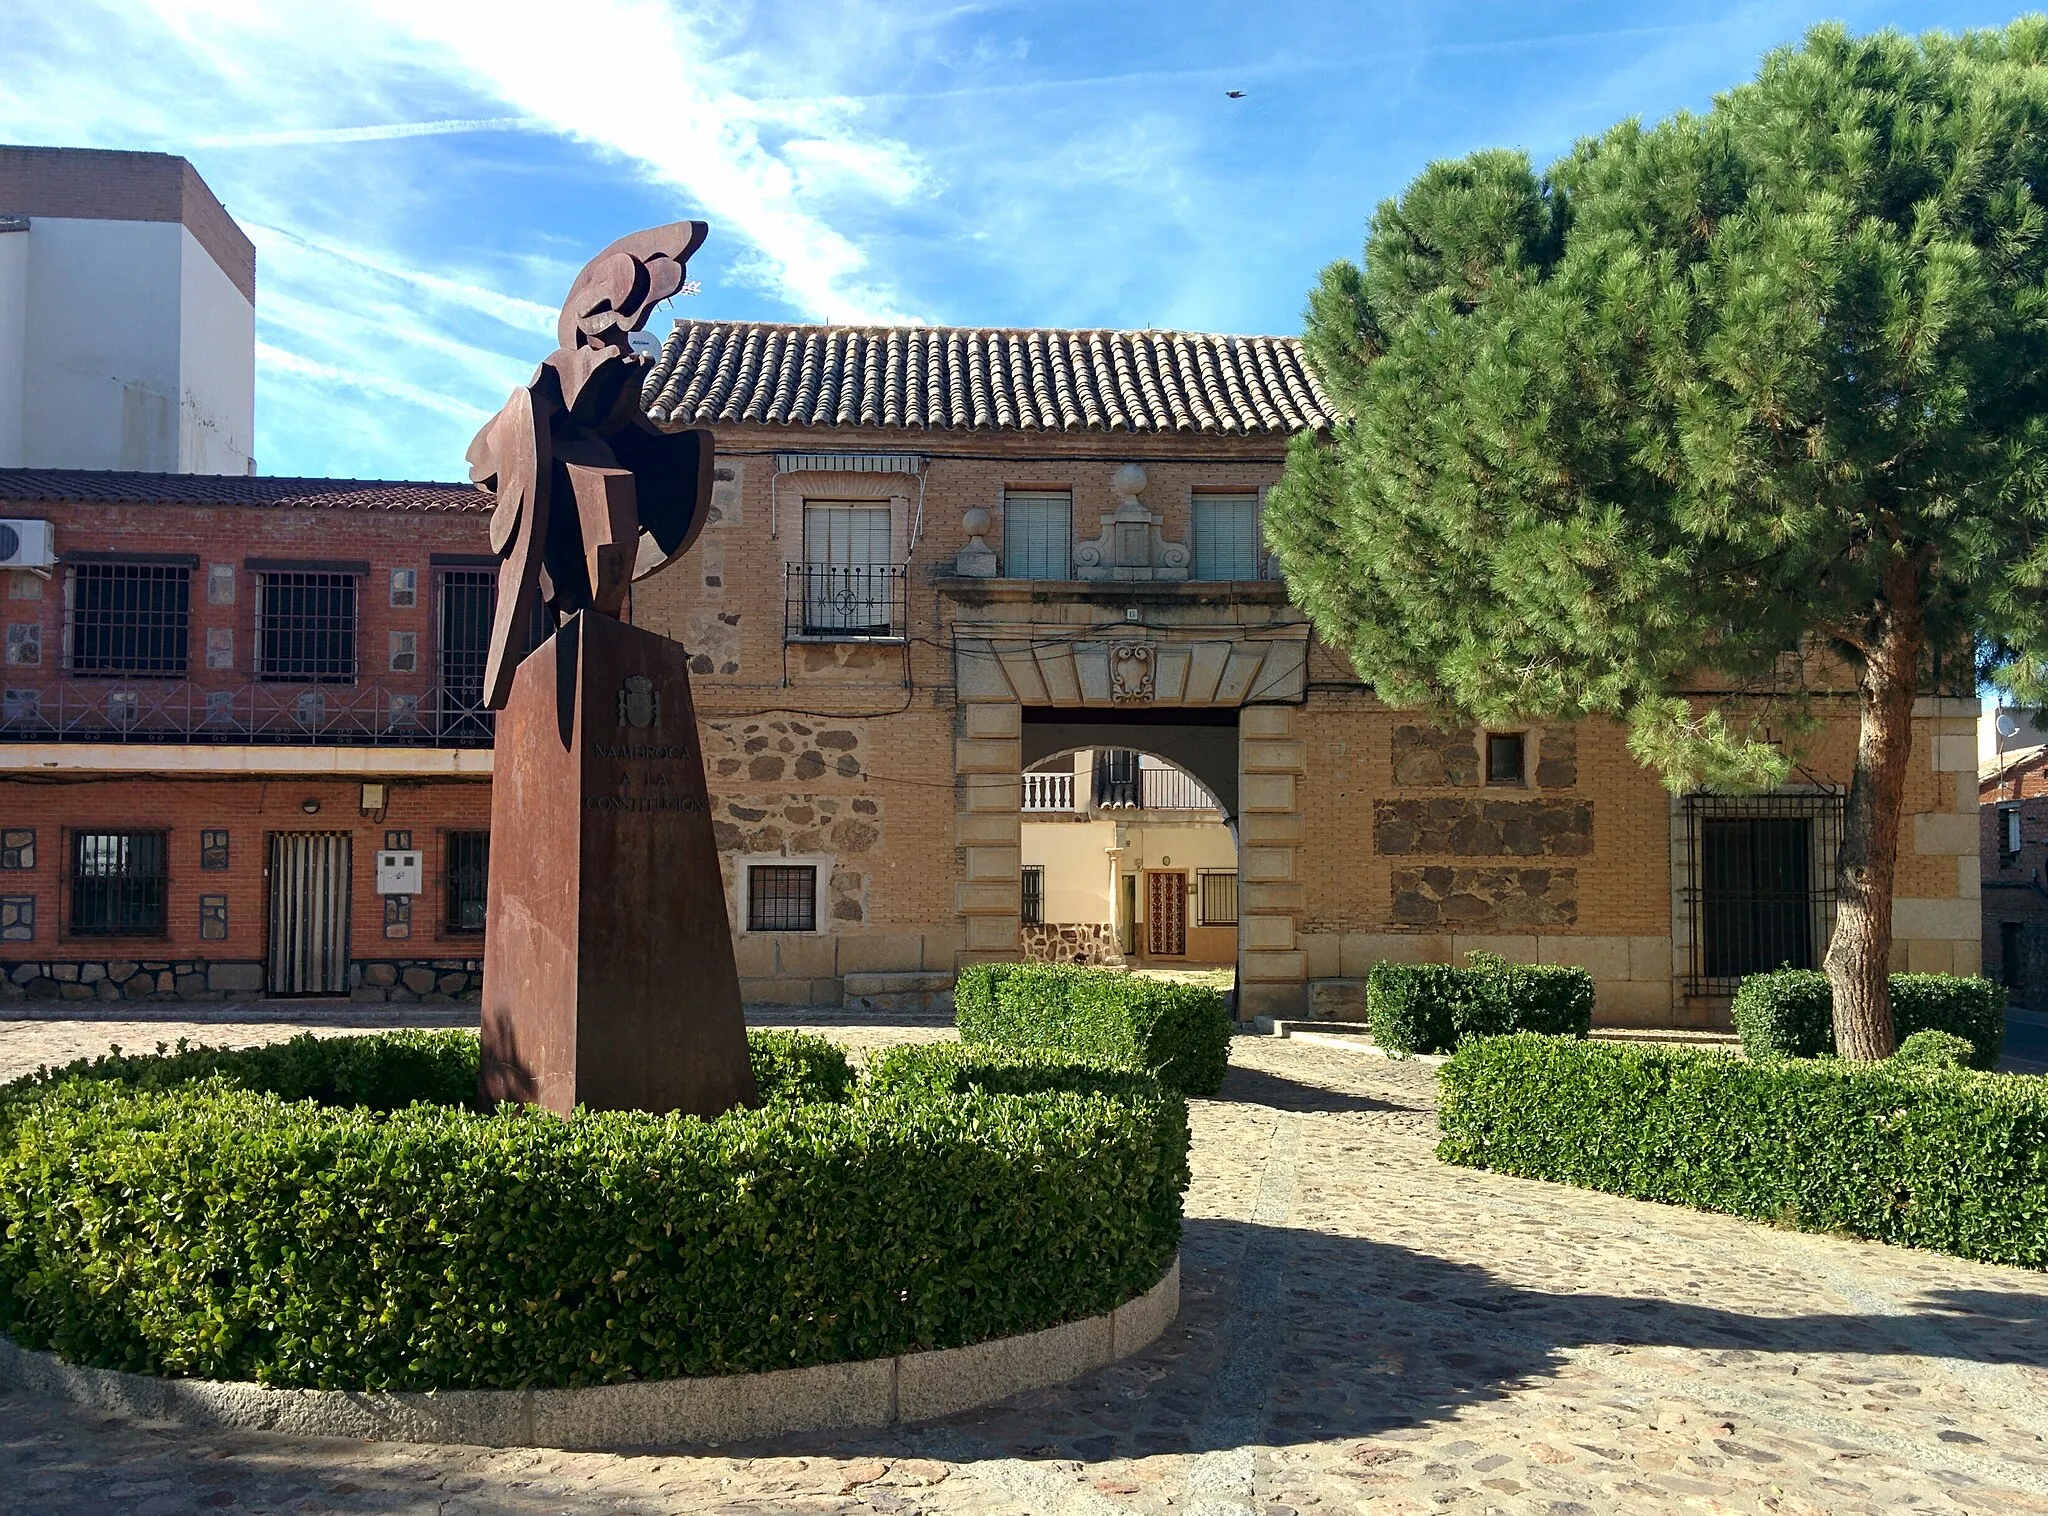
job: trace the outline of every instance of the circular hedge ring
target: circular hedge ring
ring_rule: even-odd
[[[972,1343],[1103,1313],[1155,1286],[1177,1251],[1189,1136],[1184,1103],[1145,1076],[939,1045],[892,1050],[855,1082],[840,1052],[819,1038],[756,1033],[749,1040],[764,1105],[715,1118],[472,1108],[477,1054],[473,1033],[406,1033],[100,1059],[0,1089],[0,1328],[18,1344],[91,1367],[298,1387],[376,1390],[561,1387],[797,1368]]]

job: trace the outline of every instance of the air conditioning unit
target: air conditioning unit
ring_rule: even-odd
[[[0,568],[48,571],[56,562],[52,523],[42,520],[0,520]]]

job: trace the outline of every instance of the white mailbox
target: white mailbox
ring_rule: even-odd
[[[416,849],[395,851],[382,851],[377,855],[376,890],[378,894],[415,896],[422,893],[422,853]]]

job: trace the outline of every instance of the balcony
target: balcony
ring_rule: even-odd
[[[138,681],[132,684],[96,679],[7,690],[0,712],[0,742],[51,743],[263,744],[329,746],[489,748],[495,713],[483,708],[479,689],[417,685],[402,689],[373,684],[298,686],[264,682],[208,686],[189,681]]]
[[[1060,772],[1026,772],[1023,776],[1023,811],[1028,812],[1046,813],[1051,812],[1072,813],[1075,809],[1075,774],[1068,770]]]
[[[1093,800],[1096,808],[1112,810],[1221,810],[1216,797],[1184,770],[1167,766],[1158,766],[1130,750],[1106,749],[1097,751],[1092,776]]]
[[[876,641],[902,641],[907,629],[907,578],[900,564],[850,567],[814,564],[791,564],[786,567],[785,610],[785,640]]]

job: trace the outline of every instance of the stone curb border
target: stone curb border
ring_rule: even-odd
[[[584,1449],[726,1443],[790,1432],[871,1428],[941,1417],[1075,1378],[1146,1348],[1176,1318],[1180,1301],[1179,1255],[1152,1289],[1105,1314],[1032,1332],[949,1349],[766,1373],[561,1389],[365,1392],[269,1388],[254,1383],[165,1378],[69,1365],[49,1353],[24,1350],[0,1335],[0,1387],[39,1393],[80,1406],[195,1427],[417,1443]]]

